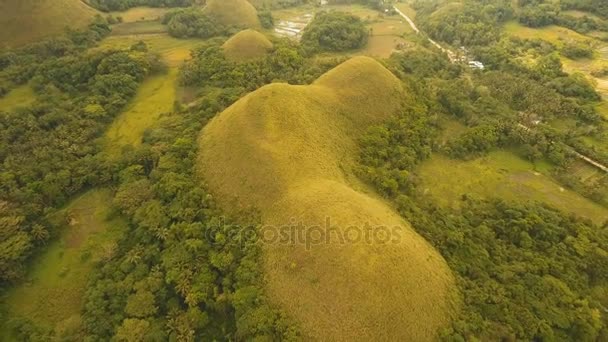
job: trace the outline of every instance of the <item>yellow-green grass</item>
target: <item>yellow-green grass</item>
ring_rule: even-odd
[[[263,34],[257,31],[251,29],[247,29],[239,32],[233,36],[222,45],[223,51],[227,58],[239,62],[243,62],[261,58],[267,55],[273,46],[269,39]]]
[[[199,39],[179,39],[171,37],[166,34],[150,34],[147,35],[111,36],[103,40],[100,45],[99,49],[124,49],[128,48],[139,41],[144,41],[147,45],[149,50],[160,54],[167,63],[171,66],[178,66],[186,60],[191,58],[191,50],[203,41]]]
[[[322,8],[326,10],[331,10],[349,13],[360,18],[364,20],[373,20],[379,17],[379,12],[369,7],[361,5],[355,4],[351,4],[347,5],[329,5]]]
[[[97,12],[85,4],[80,0],[1,0],[0,5],[0,48],[5,47],[13,47],[18,46],[38,40],[46,37],[63,33],[66,27],[78,28],[86,26]]]
[[[261,26],[255,7],[246,0],[208,0],[206,5],[203,10],[204,13],[215,19],[221,24],[229,26],[234,26],[242,28],[248,28],[259,29]]]
[[[602,18],[592,13],[583,11],[575,10],[566,10],[568,11],[563,11],[562,14],[572,16],[577,18],[588,17],[598,21],[605,21]]]
[[[352,169],[358,154],[357,139],[369,126],[384,121],[401,106],[401,98],[405,91],[397,78],[375,60],[367,57],[356,57],[331,70],[309,86],[293,86],[285,84],[270,84],[247,95],[207,124],[200,137],[199,174],[224,208],[230,212],[244,208],[259,209],[264,226],[263,234],[269,239],[281,227],[300,224],[302,234],[317,237],[320,228],[330,240],[306,246],[312,239],[287,242],[269,241],[263,245],[266,289],[270,302],[282,309],[300,325],[306,338],[331,341],[374,340],[426,341],[436,339],[437,330],[448,325],[457,302],[452,274],[442,257],[387,204],[355,178]],[[339,236],[349,235],[352,239],[381,226],[392,229],[391,242],[385,243],[378,239],[365,241],[341,240]],[[324,230],[329,219],[331,231]]]
[[[140,21],[149,21],[160,20],[165,14],[171,10],[170,8],[163,8],[141,7],[136,7],[120,12],[110,12],[115,17],[121,17],[123,22],[124,23],[128,23]]]
[[[608,209],[570,190],[566,189],[549,177],[535,170],[535,166],[529,162],[508,151],[495,151],[484,157],[469,161],[453,160],[440,155],[435,155],[429,160],[422,164],[418,171],[420,175],[424,189],[442,205],[449,206],[458,206],[464,194],[484,198],[497,197],[509,200],[526,200],[543,202],[566,212],[571,212],[591,219],[598,223],[602,223],[608,216]]]
[[[540,28],[532,28],[522,25],[515,21],[511,21],[504,24],[503,31],[509,35],[525,39],[541,39],[552,43],[558,46],[562,46],[564,42],[591,42],[593,39],[569,29],[562,27],[553,25]]]
[[[123,149],[130,146],[137,147],[142,143],[142,139],[146,130],[152,127],[157,121],[161,114],[172,111],[176,95],[178,71],[177,68],[171,68],[167,74],[155,75],[147,78],[140,87],[135,97],[125,111],[118,116],[112,123],[105,136],[105,150],[110,157],[119,156]]]
[[[599,113],[607,120],[608,120],[608,100],[604,100],[596,107]]]
[[[111,200],[111,192],[107,190],[91,190],[78,198],[61,211],[53,215],[51,219],[60,222],[67,222],[58,239],[50,243],[32,263],[27,282],[9,290],[5,296],[4,301],[8,316],[13,318],[22,317],[30,319],[37,325],[52,329],[58,332],[79,327],[83,299],[89,275],[95,263],[111,257],[118,240],[126,231],[126,222],[118,218],[108,219]],[[0,340],[7,341],[13,340],[7,326],[8,322],[1,322]]]
[[[133,22],[118,24],[112,26],[112,35],[118,36],[123,35],[134,35],[157,34],[167,32],[167,27],[159,21],[136,21],[138,22]]]
[[[25,107],[29,105],[34,102],[36,97],[31,87],[27,85],[23,85],[13,89],[7,94],[3,97],[0,97],[0,111],[11,111],[16,109],[20,107]]]

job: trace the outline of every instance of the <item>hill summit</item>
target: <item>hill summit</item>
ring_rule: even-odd
[[[246,0],[208,0],[206,5],[203,10],[205,14],[216,19],[221,24],[227,26],[232,26],[240,28],[251,28],[256,29],[261,27],[257,12],[254,6]]]
[[[90,22],[97,11],[88,6],[82,0],[0,0],[0,48],[19,46],[36,41],[43,38],[63,33],[66,27],[77,28],[85,27]]]
[[[224,43],[222,47],[226,56],[230,59],[236,61],[247,61],[263,57],[272,49],[273,45],[266,36],[259,32],[251,29],[247,29],[236,34]]]
[[[260,210],[265,236],[287,232],[290,239],[266,241],[264,245],[264,268],[268,298],[299,323],[306,337],[317,340],[381,340],[426,341],[436,339],[437,330],[449,324],[454,302],[454,279],[444,259],[388,205],[356,179],[353,170],[358,153],[357,140],[367,128],[388,118],[399,109],[406,94],[399,80],[378,62],[368,57],[355,57],[328,72],[311,85],[270,84],[248,94],[211,121],[202,132],[200,139],[199,174],[225,210],[235,210],[235,205]],[[390,242],[364,237],[383,227],[390,230]],[[296,239],[294,229],[300,229]]]

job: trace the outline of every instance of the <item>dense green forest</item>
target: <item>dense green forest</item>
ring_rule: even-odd
[[[95,188],[109,189],[112,196],[110,217],[125,219],[129,232],[113,245],[102,262],[96,262],[87,284],[78,323],[62,330],[46,326],[28,316],[14,315],[0,302],[0,326],[20,341],[115,341],[300,340],[307,336],[293,316],[270,302],[264,283],[264,248],[259,242],[260,214],[254,207],[227,213],[197,174],[200,132],[210,120],[252,91],[272,83],[308,85],[368,45],[373,20],[338,10],[316,11],[299,40],[271,37],[272,47],[263,57],[240,62],[227,57],[222,45],[242,27],[224,25],[188,0],[91,0],[87,3],[102,11],[120,11],[137,6],[184,7],[168,11],[161,20],[172,40],[199,39],[189,58],[178,66],[170,66],[142,40],[128,47],[99,48],[113,30],[108,20],[98,15],[88,27],[15,49],[0,50],[0,99],[23,87],[31,87],[33,102],[0,110],[0,296],[27,282],[32,264],[60,235],[72,217],[55,218],[57,213],[78,195]],[[567,63],[598,58],[597,45],[579,41],[554,41],[505,35],[504,26],[511,22],[531,30],[556,25],[583,34],[608,32],[608,5],[603,0],[516,0],[466,0],[459,2],[410,0],[422,33],[381,62],[398,78],[405,91],[402,108],[385,123],[368,128],[358,141],[355,174],[389,204],[442,255],[454,275],[461,305],[438,338],[448,341],[604,341],[608,339],[608,219],[602,222],[560,210],[545,202],[465,193],[454,207],[441,205],[422,182],[421,165],[439,155],[460,163],[484,158],[494,151],[507,151],[543,170],[543,175],[604,209],[608,208],[608,178],[604,176],[582,181],[573,171],[582,154],[608,165],[608,147],[595,142],[606,136],[607,120],[598,107],[605,100],[588,74],[568,72]],[[115,159],[104,153],[102,137],[113,121],[125,110],[148,79],[167,76],[174,69],[178,86],[194,93],[192,101],[176,100],[172,109],[146,130],[140,144],[124,148]],[[305,6],[301,0],[255,1],[264,34],[270,32],[277,21],[270,9]],[[332,4],[360,5],[385,17],[388,1],[333,1]],[[428,36],[464,57],[460,61],[421,38]],[[446,134],[446,121],[463,130],[458,134]],[[468,59],[483,62],[484,70],[469,68]],[[576,129],[562,129],[555,123],[574,122]],[[592,13],[580,16],[564,13],[570,9]]]

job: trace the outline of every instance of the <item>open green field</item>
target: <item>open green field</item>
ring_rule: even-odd
[[[172,111],[176,95],[178,70],[172,67],[167,74],[155,75],[147,78],[140,87],[135,97],[125,111],[115,119],[106,133],[105,138],[105,150],[111,156],[119,156],[124,146],[136,146],[140,145],[145,131],[156,123],[161,114]]]
[[[167,32],[167,27],[159,21],[151,21],[139,21],[117,24],[112,26],[112,36],[135,35],[139,35],[154,34],[163,33]]]
[[[521,25],[515,21],[511,21],[506,23],[503,28],[505,33],[517,37],[525,39],[542,39],[557,45],[560,46],[565,42],[569,41],[584,42],[588,42],[593,39],[569,29],[562,27],[553,25],[541,28],[531,28]]]
[[[123,23],[129,23],[141,21],[156,21],[161,19],[165,14],[171,10],[170,8],[163,8],[141,7],[135,7],[121,12],[111,12],[111,15],[115,17],[122,17]]]
[[[86,26],[92,18],[98,12],[85,4],[80,0],[1,0],[0,5],[0,48],[18,46],[38,40],[42,38],[63,33],[66,27],[78,28]]]
[[[162,33],[160,34],[130,35],[120,36],[112,36],[105,39],[101,42],[99,49],[126,49],[139,41],[144,41],[147,45],[149,50],[160,54],[166,63],[173,67],[179,65],[191,57],[190,51],[203,41],[199,39],[178,39]]]
[[[498,197],[510,200],[528,200],[544,202],[566,212],[572,212],[581,216],[587,217],[599,223],[603,223],[608,215],[608,209],[601,206],[570,190],[566,189],[549,177],[535,170],[535,165],[507,151],[495,151],[484,157],[469,161],[453,160],[440,155],[435,155],[420,166],[419,171],[425,190],[442,205],[457,206],[464,194],[476,197]]]
[[[96,263],[112,257],[117,241],[126,231],[126,222],[117,218],[107,218],[110,212],[111,194],[109,190],[91,190],[76,199],[64,209],[53,215],[52,219],[67,223],[59,238],[52,241],[42,254],[33,259],[27,282],[8,291],[4,299],[5,308],[11,318],[26,317],[39,326],[60,332],[78,331],[80,324],[80,312],[88,276]],[[11,321],[0,323],[0,340],[5,341],[13,340],[7,327]]]
[[[336,233],[330,233],[329,241],[308,246],[305,240],[264,244],[264,267],[268,299],[296,320],[311,340],[376,340],[425,341],[435,339],[438,329],[448,324],[455,305],[454,298],[455,285],[451,272],[442,257],[387,204],[355,179],[352,168],[358,155],[357,139],[368,127],[386,119],[400,107],[403,91],[400,81],[379,63],[368,57],[355,57],[328,72],[310,86],[294,86],[277,83],[265,86],[247,95],[212,120],[204,129],[200,138],[199,168],[201,177],[227,212],[252,207],[259,208],[264,227],[282,227],[301,223],[306,235],[313,234],[314,227],[327,227],[327,219]],[[345,236],[349,230],[361,234],[378,226],[392,227],[395,240],[387,244],[376,241],[343,241],[336,235]]]
[[[18,108],[27,106],[34,101],[36,96],[33,91],[31,87],[27,85],[24,85],[11,90],[8,94],[3,97],[0,97],[0,110],[10,111]]]

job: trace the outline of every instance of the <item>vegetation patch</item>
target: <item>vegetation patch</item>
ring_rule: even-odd
[[[153,75],[147,78],[141,85],[131,103],[112,123],[109,129],[106,133],[105,151],[111,156],[119,156],[122,150],[126,147],[135,147],[140,145],[144,136],[145,131],[153,126],[157,121],[161,114],[172,111],[174,103],[176,99],[177,77],[177,69],[173,68],[166,74]]]
[[[399,110],[405,95],[401,83],[375,60],[357,56],[326,73],[310,86],[292,86],[285,84],[272,84],[261,88],[239,100],[207,125],[200,137],[199,172],[222,206],[229,212],[254,207],[260,210],[263,224],[278,227],[302,223],[305,232],[326,224],[328,217],[338,234],[344,234],[348,227],[359,227],[385,225],[392,226],[400,237],[396,243],[341,242],[336,235],[329,236],[331,241],[311,246],[303,241],[264,244],[265,274],[269,299],[299,323],[305,336],[315,339],[341,340],[364,339],[405,340],[430,340],[437,337],[437,330],[449,323],[454,298],[452,277],[442,258],[383,202],[356,180],[353,169],[357,153],[356,139],[371,125],[381,122]]]
[[[571,212],[591,219],[599,224],[603,223],[608,215],[608,209],[566,188],[536,169],[533,164],[507,151],[495,151],[483,157],[468,161],[453,160],[443,156],[437,155],[422,164],[418,172],[422,181],[422,187],[428,191],[439,204],[450,206],[458,206],[465,197],[484,198],[498,197],[509,200],[525,199],[546,203],[566,212]]]
[[[58,338],[82,338],[81,311],[88,278],[95,265],[112,257],[118,241],[126,231],[126,222],[119,218],[111,218],[110,206],[112,199],[111,192],[107,190],[92,190],[72,201],[63,209],[52,215],[51,219],[61,226],[60,237],[52,242],[34,261],[34,265],[28,273],[26,283],[9,291],[5,298],[6,308],[11,318],[2,323],[0,335],[5,340],[22,340],[21,332],[31,332],[31,326],[55,331]]]
[[[0,98],[0,111],[11,111],[15,110],[20,107],[26,107],[34,101],[36,96],[32,88],[28,85],[24,85],[13,89],[7,94]]]
[[[240,32],[233,36],[222,45],[225,55],[230,59],[236,61],[246,61],[263,57],[269,53],[273,46],[266,36],[259,32],[254,30],[249,29]]]

